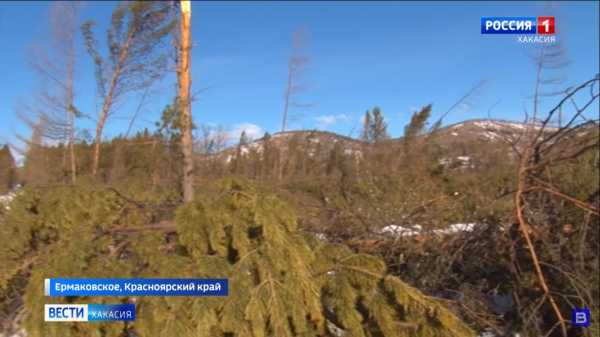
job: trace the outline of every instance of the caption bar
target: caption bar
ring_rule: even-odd
[[[54,278],[52,279],[45,279],[44,287],[46,296],[54,297],[69,296],[228,296],[228,279],[94,279],[72,278]]]

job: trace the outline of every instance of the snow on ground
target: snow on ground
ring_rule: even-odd
[[[0,207],[2,207],[6,210],[10,210],[10,204],[16,197],[19,193],[20,187],[22,186],[18,185],[13,189],[13,190],[3,195],[0,195]]]
[[[448,227],[448,228],[444,229],[440,229],[434,230],[434,233],[443,235],[444,234],[449,234],[463,232],[469,232],[473,231],[476,225],[475,223],[456,223],[458,224],[453,224]]]
[[[522,130],[526,129],[526,125],[525,124],[517,123],[504,122],[502,123],[498,123],[505,126],[508,126],[512,128]],[[538,126],[534,126],[534,128],[538,128]]]
[[[492,129],[496,130],[501,128],[504,127],[509,127],[515,129],[524,130],[526,127],[526,125],[521,123],[506,122],[496,121],[475,121],[474,125],[484,129]]]
[[[318,233],[313,233],[315,237],[316,238],[323,241],[327,241],[328,239],[327,235],[324,233],[316,232]]]
[[[12,192],[8,192],[10,193],[4,195],[0,195],[0,206],[1,206],[6,210],[10,210],[10,206],[9,205],[14,198],[16,197],[16,193]]]
[[[422,229],[421,225],[404,226],[396,225],[389,225],[380,229],[378,233],[395,236],[411,236],[420,234]]]
[[[478,336],[476,337],[499,337],[498,335],[494,333],[491,329],[487,329],[478,334]],[[521,337],[521,334],[517,332],[512,334],[511,337]]]
[[[471,166],[473,169],[474,165],[470,165],[471,161],[471,157],[469,156],[458,156],[454,158],[442,158],[437,162],[441,165],[444,166],[448,166],[454,163],[458,164],[464,167]]]
[[[326,320],[326,325],[327,329],[333,336],[338,337],[345,337],[346,335],[346,331],[329,320]]]
[[[501,126],[498,125],[499,123],[491,121],[477,121],[473,123],[476,126],[480,127],[484,129],[497,129]]]
[[[380,229],[378,232],[380,234],[388,235],[396,237],[408,236],[412,236],[421,234],[426,233],[420,225],[409,225],[405,226],[395,225],[389,225]],[[449,225],[447,228],[441,229],[436,229],[432,231],[434,234],[441,235],[445,235],[458,233],[463,232],[472,232],[477,224],[473,223],[457,223]]]
[[[255,141],[243,147],[243,151],[242,149],[243,154],[245,154],[249,152],[249,150],[253,150],[257,152],[258,153],[262,153],[263,149],[262,143],[257,141]],[[245,153],[244,151],[245,149]]]
[[[491,140],[494,140],[498,138],[498,135],[496,133],[488,131],[486,131],[483,135],[487,138]]]
[[[252,151],[254,151],[258,153],[262,153],[263,149],[263,148],[262,144],[256,141],[254,142],[240,146],[240,154],[244,156],[248,154]],[[228,162],[232,159],[228,157],[227,162]]]
[[[496,130],[505,127],[521,130],[525,130],[529,127],[533,127],[533,129],[538,130],[542,127],[542,122],[538,121],[534,123],[523,123],[504,121],[493,121],[475,121],[473,124],[484,129],[488,130],[492,129]],[[545,129],[549,131],[556,130],[557,128],[550,125],[546,125]]]

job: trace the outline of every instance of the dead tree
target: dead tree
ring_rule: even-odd
[[[310,63],[310,58],[306,55],[307,33],[304,29],[297,29],[293,35],[293,45],[292,54],[288,63],[288,74],[284,96],[284,102],[283,111],[281,132],[286,131],[290,117],[290,108],[307,108],[312,106],[312,104],[303,104],[295,101],[293,97],[307,90],[306,85],[301,84],[301,78]]]
[[[486,83],[486,80],[481,80],[476,83],[462,96],[441,115],[433,124],[429,129],[429,133],[430,137],[437,133],[441,127],[444,119],[452,112],[460,108],[465,108],[470,109],[473,104],[473,99],[479,94]]]
[[[31,129],[36,131],[44,139],[65,144],[65,151],[63,157],[63,169],[70,172],[70,179],[74,184],[77,174],[74,146],[75,140],[75,120],[79,113],[74,104],[75,91],[74,86],[74,71],[76,59],[75,36],[79,3],[75,1],[59,1],[52,4],[49,14],[51,26],[52,38],[49,45],[42,48],[33,50],[29,63],[39,77],[40,81],[44,86],[31,103],[25,103],[20,107],[18,112],[19,116]],[[43,124],[43,131],[39,128]]]
[[[113,12],[110,26],[107,32],[108,55],[102,56],[92,30],[94,24],[91,20],[82,25],[82,31],[85,39],[87,50],[94,62],[98,94],[102,100],[102,104],[97,121],[93,156],[92,173],[95,177],[98,171],[103,130],[109,117],[113,114],[115,103],[128,93],[145,89],[150,86],[165,73],[167,65],[167,56],[161,47],[165,39],[170,33],[174,26],[174,22],[171,10],[172,6],[167,2],[145,1],[123,2]]]
[[[180,29],[179,42],[179,51],[177,68],[178,86],[178,105],[181,115],[181,143],[183,158],[183,175],[182,179],[183,197],[185,203],[193,202],[194,196],[193,182],[194,180],[194,173],[192,127],[192,121],[190,95],[191,80],[190,75],[191,23],[191,2],[188,0],[181,0],[180,3],[181,14],[179,22]]]
[[[75,57],[76,53],[75,46],[75,37],[77,17],[79,3],[75,1],[72,2],[64,1],[54,3],[52,11],[53,26],[55,33],[55,38],[58,49],[64,53],[63,57],[66,65],[66,69],[65,93],[64,97],[66,105],[68,149],[70,160],[71,181],[75,184],[77,175],[75,149],[75,118],[80,114],[75,107],[74,100],[74,77]]]
[[[536,73],[536,78],[534,87],[533,102],[533,118],[536,119],[540,118],[539,114],[540,104],[544,98],[561,96],[563,92],[558,88],[563,85],[567,77],[561,72],[569,63],[566,51],[560,38],[557,43],[549,45],[544,45],[538,48],[533,56]],[[557,117],[558,125],[562,126],[562,110],[559,110],[555,117]]]
[[[528,121],[525,133],[513,147],[518,156],[517,187],[514,200],[518,228],[526,244],[539,285],[543,293],[543,297],[540,302],[546,301],[554,313],[557,322],[551,329],[560,328],[562,336],[567,337],[567,322],[568,313],[564,313],[556,296],[557,289],[553,290],[544,270],[545,262],[540,259],[538,252],[539,246],[533,237],[550,230],[547,223],[540,223],[533,214],[545,212],[539,201],[544,194],[571,204],[589,214],[597,217],[599,213],[598,206],[588,200],[581,200],[569,194],[552,182],[551,168],[584,155],[591,151],[597,151],[599,142],[597,130],[599,119],[586,117],[585,113],[591,105],[598,102],[598,86],[600,78],[597,74],[595,77],[573,88],[566,90],[563,97],[556,106],[547,113],[543,120],[532,119]],[[568,104],[572,104],[573,111],[565,124],[553,128],[551,122],[558,113],[562,113]],[[580,98],[589,89],[589,97],[582,103],[577,103],[575,98]],[[536,109],[533,116],[539,116]]]

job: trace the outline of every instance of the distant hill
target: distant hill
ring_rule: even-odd
[[[495,144],[495,148],[500,144],[506,144],[506,139],[518,139],[526,130],[528,126],[524,123],[504,120],[484,119],[473,119],[443,127],[435,131],[433,138],[438,145],[449,151],[449,155],[456,151],[461,152],[460,148],[471,147],[480,144]],[[314,130],[295,130],[293,131],[279,132],[269,136],[269,143],[283,151],[294,141],[315,146],[321,146],[323,150],[331,150],[335,144],[340,144],[346,154],[354,154],[359,156],[367,147],[367,143],[359,139],[353,138],[328,131]],[[240,147],[241,154],[245,155],[253,151],[261,154],[266,140],[262,137]],[[238,146],[234,145],[214,155],[228,162],[235,156]],[[401,144],[403,137],[388,139],[390,146]],[[420,136],[422,137],[433,136],[429,133]],[[556,129],[548,127],[547,131],[551,131]],[[310,147],[304,147],[309,152]]]

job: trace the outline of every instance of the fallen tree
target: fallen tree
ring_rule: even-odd
[[[90,186],[61,187],[50,190],[28,190],[16,200],[0,231],[0,241],[11,243],[0,248],[0,258],[6,262],[0,272],[0,285],[6,285],[15,277],[26,277],[27,285],[24,289],[24,324],[29,336],[90,336],[102,331],[104,336],[136,335],[141,336],[386,336],[473,336],[472,330],[436,299],[425,296],[399,279],[388,274],[382,260],[370,255],[353,253],[347,246],[327,243],[297,229],[295,213],[284,202],[245,183],[228,180],[222,183],[217,196],[205,197],[175,210],[174,226],[157,226],[168,215],[158,205],[165,202],[164,195],[142,192],[135,196],[136,202],[110,189]],[[133,323],[47,325],[43,321],[43,306],[48,299],[43,294],[43,278],[58,277],[193,277],[228,278],[230,292],[227,298],[124,298],[118,300],[135,302],[138,306],[137,320]],[[106,298],[78,298],[74,302],[89,303],[117,300]],[[26,259],[37,256],[26,268],[12,274]],[[73,302],[74,299],[51,298],[52,302]],[[149,223],[148,231],[142,227]]]

